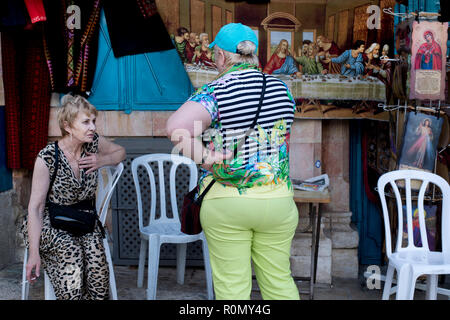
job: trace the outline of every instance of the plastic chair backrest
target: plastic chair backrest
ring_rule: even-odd
[[[96,201],[96,206],[100,221],[104,225],[108,211],[109,203],[111,199],[114,189],[120,178],[123,172],[124,168],[123,163],[120,163],[116,166],[105,166],[98,169],[98,187]],[[105,175],[107,179],[106,184],[104,180]]]
[[[198,170],[194,161],[186,157],[173,154],[149,154],[137,158],[132,161],[132,171],[133,179],[136,190],[139,220],[139,227],[142,232],[144,226],[143,221],[143,204],[138,173],[138,167],[143,166],[147,171],[150,183],[150,197],[151,205],[150,210],[149,225],[156,223],[165,223],[170,222],[179,223],[179,219],[176,192],[176,174],[177,168],[181,165],[187,165],[190,171],[189,190],[192,190],[197,184]],[[171,167],[169,176],[171,205],[173,216],[168,218],[166,208],[165,183],[164,166],[164,162],[171,162]],[[152,169],[150,165],[151,162],[157,162],[158,166],[159,187],[160,201],[160,218],[156,219],[156,190],[155,177]]]
[[[427,187],[433,184],[440,188],[442,195],[442,223],[441,227],[442,251],[445,256],[450,258],[450,205],[449,201],[450,191],[450,186],[442,177],[428,172],[415,170],[397,170],[385,174],[380,177],[378,181],[378,191],[381,201],[385,228],[386,246],[386,251],[388,259],[392,255],[390,222],[385,193],[385,187],[389,182],[394,192],[397,206],[398,228],[397,239],[395,252],[410,251],[429,251],[424,211],[424,200]],[[420,187],[417,199],[418,217],[422,247],[415,246],[414,242],[413,223],[412,204],[411,181],[421,181]],[[401,187],[404,186],[406,198],[404,198],[406,207],[407,227],[407,237],[408,245],[402,248],[403,232],[403,202],[398,183],[399,181],[403,181]]]

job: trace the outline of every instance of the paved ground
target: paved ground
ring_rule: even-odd
[[[180,285],[176,283],[176,267],[160,267],[159,272],[157,294],[157,300],[206,300],[206,283],[203,269],[199,268],[187,267],[185,275],[185,285]],[[332,284],[316,284],[314,294],[314,300],[381,300],[382,290],[370,290],[365,286],[361,285],[362,281],[358,279],[333,278]],[[146,300],[145,288],[137,288],[137,267],[121,266],[114,266],[119,300]],[[0,300],[21,300],[22,263],[18,263],[0,270]],[[44,286],[43,275],[30,289],[29,300],[40,300],[44,299]],[[309,282],[305,281],[296,281],[300,292],[302,300],[309,300],[308,290],[309,288]],[[262,300],[256,281],[254,279],[251,300]],[[423,300],[425,297],[424,291],[416,290],[415,296],[415,300]],[[438,300],[447,300],[446,296],[438,295]],[[146,284],[146,277],[144,280],[144,287]],[[392,294],[391,299],[396,297]]]
[[[203,268],[187,268],[185,275],[185,285],[180,285],[176,283],[176,269],[173,267],[160,267],[159,272],[157,295],[157,300],[206,300],[206,285]],[[381,290],[370,290],[363,287],[358,279],[352,279],[334,278],[332,285],[321,284],[317,284],[315,290],[315,300],[379,300],[381,297]],[[145,288],[137,288],[136,282],[137,276],[137,267],[115,266],[115,274],[117,283],[119,300],[145,300]],[[0,270],[0,300],[21,300],[21,286],[22,264],[15,264]],[[43,299],[44,295],[43,277],[34,285],[30,289],[29,300],[38,300]],[[297,282],[303,300],[309,300],[308,294],[302,292],[308,289],[308,282],[302,281]],[[252,292],[252,300],[261,300],[261,296],[255,280]],[[417,291],[415,299],[424,299],[423,292]],[[445,299],[447,298],[439,295],[437,299]]]

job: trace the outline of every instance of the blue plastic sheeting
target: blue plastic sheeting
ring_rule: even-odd
[[[100,23],[98,53],[96,69],[90,95],[89,100],[98,110],[119,110],[129,113],[135,110],[176,110],[183,104],[192,93],[194,89],[176,49],[142,54],[132,55],[116,58],[113,53],[103,9],[100,18]],[[151,30],[148,35],[151,36]]]
[[[359,243],[358,252],[359,264],[366,265],[382,265],[383,233],[384,227],[379,208],[369,200],[365,192],[364,183],[362,151],[362,139],[364,124],[364,120],[354,120],[350,122],[350,209],[352,212],[352,221],[357,227],[359,235]]]
[[[12,188],[12,177],[11,172],[6,166],[6,141],[5,118],[5,108],[2,106],[0,106],[0,192],[8,190]]]

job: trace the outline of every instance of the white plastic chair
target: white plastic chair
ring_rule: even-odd
[[[197,235],[188,235],[181,232],[181,226],[178,212],[176,194],[176,172],[179,165],[183,164],[188,166],[190,171],[189,190],[192,190],[197,184],[198,169],[195,163],[190,159],[182,156],[169,154],[151,154],[138,157],[132,161],[132,171],[133,179],[136,189],[139,220],[139,226],[141,241],[139,260],[137,287],[143,288],[144,270],[147,253],[148,250],[148,276],[147,299],[152,300],[156,299],[156,293],[160,254],[160,246],[164,243],[175,243],[177,248],[177,283],[184,284],[184,279],[187,243],[202,240],[202,245],[207,286],[207,296],[209,300],[213,300],[213,294],[212,277],[207,243],[203,232]],[[150,213],[148,225],[144,225],[143,208],[143,203],[141,193],[141,187],[139,182],[138,169],[141,166],[145,168],[149,178],[150,186]],[[164,162],[171,163],[169,182],[170,184],[170,200],[173,217],[168,217],[166,210],[165,179],[164,172]],[[157,161],[158,167],[160,202],[160,218],[156,219],[156,191],[155,177],[150,163]]]
[[[387,301],[392,292],[391,288],[394,270],[397,270],[397,281],[396,300],[413,300],[417,278],[421,275],[427,275],[427,285],[426,298],[435,300],[437,296],[437,282],[439,274],[450,274],[450,187],[444,179],[434,174],[422,171],[412,170],[400,170],[383,174],[378,181],[378,190],[382,205],[385,228],[386,251],[389,262],[382,299]],[[431,184],[436,185],[442,191],[442,224],[441,228],[442,240],[442,252],[429,251],[424,212],[424,197],[426,189]],[[389,182],[395,195],[397,207],[398,226],[396,247],[393,253],[391,246],[391,235],[390,222],[385,195],[385,187]],[[418,212],[422,247],[415,246],[414,241],[412,214],[411,180],[422,182],[418,194]],[[403,201],[397,183],[399,181],[403,181],[406,195],[407,239],[408,243],[407,247],[402,247],[403,221]]]
[[[98,187],[96,201],[96,207],[99,214],[99,219],[103,226],[105,225],[106,218],[108,211],[110,202],[114,189],[122,174],[124,169],[123,163],[120,163],[116,166],[105,166],[98,169]],[[117,291],[112,259],[108,240],[109,234],[105,231],[107,236],[103,241],[107,261],[109,270],[110,290],[110,300],[117,300]],[[28,251],[25,247],[22,282],[22,300],[27,300],[29,292],[29,284],[26,280],[26,267],[28,256]],[[49,278],[46,272],[44,272],[44,290],[45,300],[55,300],[56,298]],[[103,173],[108,178],[105,184]]]

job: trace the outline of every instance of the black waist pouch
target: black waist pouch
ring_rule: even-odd
[[[49,201],[47,203],[51,226],[54,228],[66,231],[72,235],[77,237],[94,232],[97,223],[98,221],[103,238],[105,236],[104,229],[98,217],[95,207],[95,200],[90,200],[85,200],[69,206],[56,204]]]

